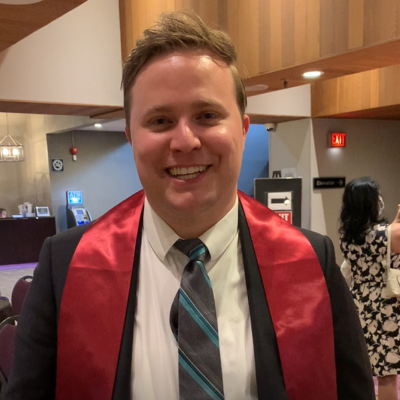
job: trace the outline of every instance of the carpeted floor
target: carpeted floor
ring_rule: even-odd
[[[14,286],[18,279],[26,275],[33,275],[34,268],[35,268],[37,263],[29,263],[31,264],[26,264],[4,265],[0,266],[0,295],[8,297],[10,300],[11,296],[12,290]]]

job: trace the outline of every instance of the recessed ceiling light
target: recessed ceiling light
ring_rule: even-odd
[[[17,5],[24,5],[38,3],[42,1],[43,0],[0,0],[0,4]]]
[[[263,84],[255,84],[257,85],[247,86],[246,85],[245,90],[248,92],[253,92],[267,90],[268,88],[268,86]]]
[[[316,78],[320,77],[323,73],[322,71],[308,71],[310,72],[306,72],[301,75],[305,78]]]
[[[98,129],[102,128],[102,124],[98,123],[95,123],[94,126]]]

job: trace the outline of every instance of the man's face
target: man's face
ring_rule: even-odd
[[[131,143],[139,177],[149,202],[158,215],[168,223],[171,219],[191,217],[195,212],[216,222],[230,210],[236,199],[237,182],[240,171],[245,138],[249,125],[249,120],[247,116],[242,120],[236,101],[231,70],[223,63],[202,52],[178,52],[154,59],[140,72],[131,91],[132,100],[131,104],[130,133],[126,132],[128,139]]]

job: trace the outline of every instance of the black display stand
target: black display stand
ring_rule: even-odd
[[[302,178],[256,178],[254,186],[254,198],[261,203],[272,209],[273,211],[282,216],[286,214],[290,214],[290,221],[294,226],[301,227],[301,214],[302,182]]]

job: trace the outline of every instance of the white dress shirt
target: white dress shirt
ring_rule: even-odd
[[[152,209],[145,198],[142,241],[137,296],[137,306],[134,330],[132,366],[132,392],[134,400],[179,400],[178,365],[178,346],[170,327],[169,321],[171,305],[179,288],[182,272],[189,258],[172,246],[180,238]],[[218,324],[224,392],[226,400],[250,400],[257,399],[253,342],[242,255],[238,232],[238,199],[234,206],[224,218],[200,237],[210,252],[211,260],[205,265],[211,281],[214,293]]]

